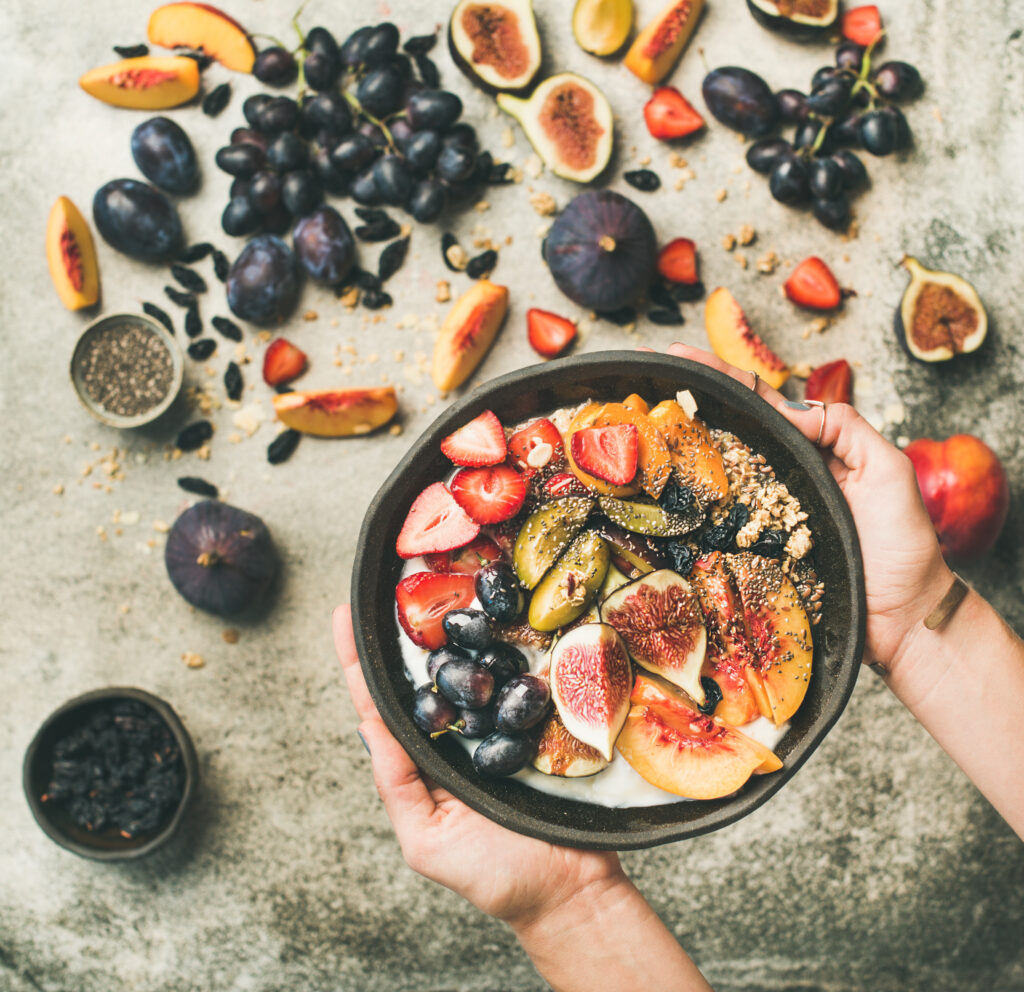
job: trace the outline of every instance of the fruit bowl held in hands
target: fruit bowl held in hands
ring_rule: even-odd
[[[352,587],[354,629],[365,679],[384,722],[424,773],[471,807],[511,829],[558,844],[585,848],[636,849],[687,838],[720,828],[752,812],[779,790],[809,757],[839,717],[852,692],[860,666],[866,616],[860,549],[849,508],[816,448],[772,408],[743,385],[705,366],[675,357],[632,352],[607,352],[565,359],[516,371],[483,385],[444,412],[419,439],[381,487],[366,513],[356,553]],[[709,426],[731,431],[764,457],[808,513],[816,544],[815,564],[825,589],[822,619],[814,630],[814,665],[806,695],[776,751],[784,767],[771,775],[756,775],[735,793],[725,798],[617,808],[600,806],[535,790],[514,779],[489,780],[476,773],[468,751],[449,733],[432,742],[412,721],[414,686],[406,675],[401,642],[404,637],[395,617],[394,594],[405,563],[392,549],[414,499],[451,469],[439,446],[442,440],[485,410],[492,410],[506,426],[590,399],[617,401],[633,392],[657,399],[673,397],[682,389],[690,390]]]

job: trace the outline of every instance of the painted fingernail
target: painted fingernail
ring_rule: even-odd
[[[357,733],[367,753],[367,754],[371,754],[369,746],[366,740],[361,731],[357,730]]]
[[[793,410],[802,411],[807,411],[811,409],[811,407],[805,403],[797,401],[786,400],[785,405]]]

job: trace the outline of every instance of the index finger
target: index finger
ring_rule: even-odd
[[[351,608],[347,603],[337,607],[332,614],[332,626],[335,646],[338,658],[343,668],[348,688],[361,722],[373,717],[379,717],[363,676],[353,634]]]

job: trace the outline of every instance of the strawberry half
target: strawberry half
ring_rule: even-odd
[[[572,473],[560,472],[549,477],[543,484],[543,491],[547,498],[555,499],[567,496],[585,496],[590,494],[590,490]]]
[[[504,430],[496,414],[489,410],[485,411],[443,440],[440,446],[443,453],[456,465],[474,467],[498,464],[504,461],[506,456],[506,443]]]
[[[397,615],[401,625],[411,640],[418,646],[432,650],[442,646],[448,641],[442,625],[444,615],[451,610],[470,606],[475,594],[475,579],[469,575],[426,572],[419,572],[403,578],[396,588]]]
[[[587,473],[615,485],[625,485],[631,482],[636,475],[638,462],[638,430],[634,424],[618,424],[613,426],[584,428],[576,431],[572,436],[571,447],[572,456],[577,466]]]
[[[699,280],[696,247],[694,242],[687,238],[677,238],[664,246],[659,253],[657,265],[659,273],[666,279],[676,284],[695,285]]]
[[[527,330],[529,343],[534,350],[543,357],[550,358],[556,357],[564,351],[576,336],[577,326],[570,320],[550,312],[532,307],[527,313]]]
[[[520,474],[506,464],[492,467],[465,469],[456,474],[450,484],[451,495],[461,508],[478,524],[496,524],[512,518],[522,507],[526,494],[526,482]]]
[[[399,556],[406,559],[429,553],[444,552],[463,547],[479,535],[479,525],[470,519],[441,482],[436,482],[426,488],[413,503],[396,541],[396,550]]]
[[[438,554],[425,554],[424,558],[429,569],[434,572],[474,575],[485,565],[500,559],[502,555],[499,546],[488,537],[481,535],[462,548]]]
[[[556,466],[564,461],[564,443],[561,435],[557,428],[549,419],[541,418],[531,423],[513,434],[508,440],[508,450],[514,464],[525,472],[532,472],[548,466]]]
[[[263,367],[263,378],[268,385],[275,386],[292,380],[299,376],[305,369],[307,364],[307,355],[284,338],[278,338],[271,342],[265,353]]]
[[[820,366],[813,370],[806,383],[805,399],[816,400],[827,403],[850,403],[852,392],[852,368],[846,360],[842,359]]]
[[[651,97],[644,107],[644,118],[650,134],[658,140],[671,140],[685,137],[702,129],[706,123],[702,116],[683,96],[679,90],[673,87],[666,86],[655,89]]]
[[[843,37],[862,46],[867,47],[874,43],[882,32],[882,26],[880,13],[876,5],[867,5],[848,10],[842,15],[841,28],[841,33]]]
[[[816,310],[830,310],[839,306],[842,300],[842,293],[837,280],[827,265],[822,259],[813,256],[805,259],[798,264],[784,284],[785,293],[791,301],[801,306]]]

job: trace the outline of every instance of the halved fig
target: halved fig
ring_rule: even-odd
[[[543,632],[554,631],[571,623],[584,613],[595,601],[607,573],[610,557],[607,547],[599,536],[591,531],[585,531],[577,536],[565,552],[549,570],[534,590],[528,608],[528,621],[531,626]]]
[[[594,528],[608,545],[612,556],[613,563],[628,573],[634,569],[645,574],[668,565],[663,554],[651,547],[648,543],[638,536],[610,523],[599,522]]]
[[[502,91],[522,92],[529,88],[541,66],[541,47],[531,0],[502,0],[498,2],[483,2],[479,0],[461,0],[454,9],[449,24],[448,41],[453,60],[471,81],[489,92]]]
[[[602,404],[590,403],[583,407],[574,417],[564,435],[566,456],[570,470],[588,488],[602,494],[623,497],[634,495],[640,492],[639,485],[617,486],[597,478],[582,470],[573,459],[571,452],[572,436],[579,430],[592,426],[602,408]]]
[[[719,501],[728,494],[729,485],[722,456],[712,439],[707,426],[696,415],[691,415],[677,402],[668,400],[660,403],[648,413],[649,418],[664,438],[673,457],[676,471],[681,481],[690,488],[699,501],[706,504]]]
[[[585,497],[565,497],[547,503],[529,516],[520,529],[513,552],[513,564],[518,578],[527,589],[533,589],[568,546],[584,524],[593,506],[593,500]]]
[[[577,0],[573,11],[572,28],[575,39],[583,50],[599,56],[610,56],[617,52],[626,42],[633,24],[633,0]]]
[[[576,627],[557,641],[550,656],[549,679],[553,700],[558,713],[570,734],[594,748],[607,760],[611,760],[613,746],[629,710],[632,685],[632,670],[627,650],[616,629],[604,623],[590,623]]]
[[[724,361],[741,369],[754,371],[771,387],[779,390],[790,374],[789,368],[750,327],[743,310],[729,291],[723,287],[719,287],[708,298],[705,308],[705,325],[710,344],[716,355]]]
[[[62,303],[71,311],[95,305],[99,296],[99,274],[95,249],[90,229],[83,215],[69,198],[60,195],[53,204],[48,219],[46,233],[46,255],[51,278]]]
[[[657,504],[620,500],[613,497],[600,496],[598,501],[601,511],[614,523],[628,531],[638,534],[655,537],[678,537],[690,532],[700,525],[704,518],[704,512],[696,502],[691,503],[684,513],[670,513]]]
[[[775,771],[782,767],[782,762],[768,748],[712,717],[702,715],[683,698],[660,683],[640,674],[631,695],[631,708],[615,746],[629,764],[645,779],[658,787],[674,794],[693,799],[714,799],[732,794],[748,780],[751,774]]]
[[[596,749],[574,737],[566,728],[556,709],[552,709],[542,726],[533,763],[535,768],[545,774],[559,777],[574,778],[590,776],[606,768],[610,762]]]
[[[753,654],[753,667],[762,680],[772,719],[778,727],[790,719],[800,706],[806,694],[811,674],[813,649],[810,625],[801,600],[793,584],[774,560],[749,552],[725,556],[726,568],[734,578],[743,608],[743,617]]]
[[[596,178],[605,168],[610,158],[613,145],[613,117],[611,107],[606,97],[593,83],[574,73],[562,73],[544,80],[527,99],[504,93],[498,95],[497,102],[500,108],[517,119],[537,153],[554,174],[573,181],[587,183]]]
[[[654,86],[662,80],[673,67],[691,36],[704,7],[704,0],[670,0],[667,6],[663,8],[635,39],[624,60],[626,67],[642,80]]]
[[[662,569],[641,577],[613,593],[601,605],[601,620],[614,627],[623,639],[632,658],[642,667],[662,677],[685,691],[699,706],[705,703],[705,694],[700,682],[700,672],[706,649],[706,634],[698,598],[689,583],[674,571]]]
[[[987,313],[976,291],[966,280],[952,273],[927,269],[913,257],[905,256],[901,263],[912,276],[895,316],[895,329],[899,340],[911,357],[924,362],[946,361],[959,355],[973,352],[981,346],[987,334]]]
[[[624,574],[615,563],[613,554],[604,580],[594,602],[587,611],[580,616],[565,632],[578,626],[585,624],[600,623],[600,603],[606,599],[616,590],[632,581],[628,575]]]
[[[765,27],[800,38],[812,38],[834,27],[838,18],[840,6],[839,0],[747,0],[748,8],[756,20]]]
[[[638,442],[638,474],[636,480],[644,491],[654,498],[658,498],[672,474],[672,457],[666,442],[644,411],[635,408],[635,399],[634,406],[628,406],[624,403],[609,403],[604,405],[591,425],[596,427],[631,424],[637,428]]]

